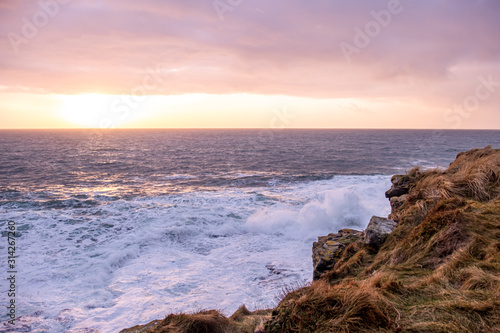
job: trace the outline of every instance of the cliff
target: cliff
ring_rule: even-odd
[[[392,178],[393,187],[385,194],[391,202],[392,211],[388,219],[373,217],[364,233],[345,230],[322,237],[313,245],[314,279],[312,285],[287,293],[275,309],[251,313],[242,306],[230,319],[213,310],[191,315],[171,315],[162,321],[155,321],[146,326],[140,326],[121,332],[389,332],[500,332],[500,150],[487,147],[459,154],[446,170],[423,170],[416,168]]]
[[[310,286],[290,293],[281,302],[266,325],[267,332],[500,332],[500,151],[487,147],[459,154],[446,170],[430,170],[412,169],[405,175],[392,177],[393,186],[386,194],[391,203],[392,211],[389,218],[398,223],[379,249],[368,246],[364,236],[346,247],[336,259],[335,266]]]

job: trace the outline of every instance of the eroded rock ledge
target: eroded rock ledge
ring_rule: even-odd
[[[318,241],[313,243],[312,253],[313,251],[313,280],[317,280],[326,272],[331,270],[338,261],[347,246],[361,238],[364,233],[359,231],[350,229],[343,229],[336,233],[332,233],[326,236],[322,236],[318,237]]]
[[[363,232],[351,229],[343,229],[325,236],[318,237],[318,241],[313,243],[312,251],[313,265],[313,280],[318,280],[327,272],[333,269],[343,255],[346,248],[353,243],[357,243],[358,247],[366,247],[369,251],[374,252],[378,251],[386,240],[388,236],[397,226],[397,219],[390,219],[398,216],[397,213],[404,205],[408,198],[408,194],[411,189],[415,187],[417,177],[421,174],[419,168],[405,175],[394,175],[391,179],[392,187],[384,194],[390,201],[392,211],[388,218],[373,216]]]
[[[390,219],[381,217],[373,216],[364,232],[351,229],[343,229],[336,233],[332,233],[326,236],[322,236],[318,237],[318,241],[313,243],[312,253],[313,263],[313,280],[318,280],[327,272],[333,269],[343,255],[348,246],[356,242],[361,246],[365,246],[372,251],[377,251],[383,245],[389,234],[396,228],[397,223]]]

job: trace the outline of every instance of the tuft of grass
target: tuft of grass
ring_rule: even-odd
[[[304,282],[300,282],[296,282],[288,285],[284,285],[275,297],[276,304],[278,304],[282,302],[285,298],[288,295],[300,289],[310,286],[310,283]]]
[[[287,296],[273,313],[273,320],[265,324],[267,332],[351,332],[376,327],[390,329],[396,327],[397,312],[392,305],[383,297],[378,289],[368,284],[359,285],[355,283],[331,285],[324,281],[315,281],[311,286],[292,293]]]
[[[203,311],[192,315],[182,314],[177,314],[179,315],[172,314],[168,316],[163,320],[162,325],[158,333],[176,332],[209,333],[226,333],[230,325],[229,320],[216,310],[209,310],[207,311]]]
[[[458,154],[457,159],[451,163],[448,169],[443,171],[435,170],[430,170],[415,174],[415,177],[420,180],[412,193],[413,199],[419,200],[428,204],[435,200],[456,196],[482,202],[492,200],[499,197],[500,193],[500,155],[498,151],[489,146],[482,149],[476,149],[466,152]]]
[[[263,327],[264,323],[270,318],[271,310],[262,310],[251,312],[243,305],[229,318],[226,317],[218,311],[214,310],[203,311],[192,314],[171,314],[161,321],[158,320],[142,326],[137,326],[123,330],[119,333],[254,333],[258,327]]]

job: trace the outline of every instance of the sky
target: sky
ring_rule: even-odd
[[[36,1],[0,0],[0,128],[391,128],[500,129],[500,0],[151,0],[42,0]]]

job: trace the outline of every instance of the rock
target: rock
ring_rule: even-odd
[[[343,229],[336,233],[332,233],[327,236],[318,237],[318,242],[314,242],[312,250],[313,266],[313,280],[317,280],[326,272],[332,269],[340,258],[345,248],[350,244],[361,238],[363,233],[359,231],[350,229]]]
[[[399,222],[402,213],[407,205],[406,204],[408,200],[408,194],[407,196],[406,194],[398,197],[392,197],[389,199],[391,208],[391,212],[388,217],[388,218],[393,220],[397,222]]]
[[[398,197],[409,193],[410,188],[412,184],[410,177],[406,175],[394,175],[391,179],[392,186],[389,190],[385,192],[385,196],[390,199],[390,198],[394,197]]]
[[[403,206],[403,204],[407,201],[408,195],[406,194],[404,195],[392,197],[389,199],[391,207],[391,209],[393,213]]]
[[[364,240],[365,244],[374,249],[378,250],[382,245],[385,241],[390,233],[396,228],[397,222],[389,219],[375,216],[373,216],[370,221],[364,233]]]

